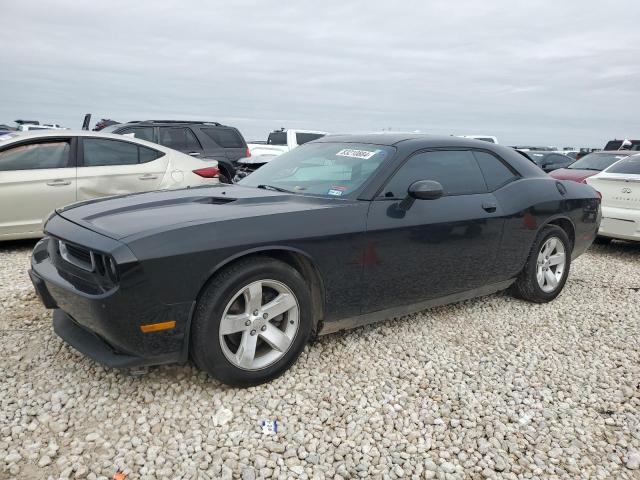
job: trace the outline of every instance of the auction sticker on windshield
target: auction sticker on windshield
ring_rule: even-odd
[[[376,154],[379,150],[372,151],[353,149],[343,149],[336,153],[337,156],[351,157],[354,158],[365,159],[369,159]]]

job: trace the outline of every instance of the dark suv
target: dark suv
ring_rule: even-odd
[[[105,133],[126,134],[132,134],[137,138],[153,142],[198,158],[218,160],[221,182],[230,183],[235,174],[235,164],[238,159],[251,155],[242,134],[235,128],[215,122],[152,120],[131,122],[107,127],[101,131]]]

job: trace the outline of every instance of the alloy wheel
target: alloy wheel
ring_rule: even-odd
[[[280,359],[290,348],[298,331],[300,310],[297,298],[288,286],[275,280],[266,279],[252,282],[239,290],[227,305],[223,313],[219,330],[219,341],[225,356],[234,366],[246,370],[258,370],[268,367]]]
[[[542,245],[537,258],[536,273],[536,277],[539,287],[546,293],[552,293],[558,286],[562,279],[566,264],[566,254],[564,245],[562,241],[556,237],[551,237]]]

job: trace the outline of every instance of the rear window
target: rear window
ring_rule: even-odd
[[[268,137],[267,144],[272,145],[287,145],[287,136],[286,132],[271,132]]]
[[[640,155],[636,155],[624,159],[615,164],[608,169],[606,173],[631,174],[640,175]]]
[[[309,142],[315,140],[324,136],[324,134],[312,133],[296,133],[296,144],[301,145]]]
[[[245,145],[243,140],[239,133],[232,129],[228,128],[202,128],[201,131],[221,147],[226,148],[244,148]]]
[[[571,169],[578,169],[598,171],[602,171],[621,159],[625,158],[629,155],[624,153],[618,154],[591,153],[578,160],[566,168]]]

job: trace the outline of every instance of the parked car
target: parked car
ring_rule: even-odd
[[[252,155],[269,155],[276,156],[294,149],[299,146],[322,137],[329,133],[320,131],[293,129],[285,129],[273,130],[268,136],[266,142],[260,141],[249,142],[249,149]]]
[[[498,140],[496,136],[482,135],[463,135],[460,137],[465,138],[467,138],[479,140],[491,143],[498,144]]]
[[[269,155],[263,154],[261,155],[253,155],[249,157],[238,160],[236,166],[236,173],[233,180],[234,182],[238,182],[243,178],[250,174],[272,160],[278,156],[276,155]]]
[[[605,243],[614,238],[626,240],[640,241],[640,154],[633,154],[618,161],[600,173],[587,178],[586,182],[602,195],[602,221],[598,233],[598,241]]]
[[[102,119],[96,123],[93,129],[93,131],[100,131],[107,127],[119,125],[121,123],[110,119]]]
[[[574,159],[559,153],[551,151],[542,151],[530,150],[526,152],[531,159],[541,168],[546,172],[551,172],[560,168],[565,168],[575,161]]]
[[[587,178],[596,174],[607,168],[616,162],[628,156],[628,153],[619,151],[603,151],[588,154],[584,156],[572,163],[567,167],[554,170],[549,174],[554,178],[560,180],[569,180],[582,183],[586,183]]]
[[[229,183],[234,178],[237,160],[251,155],[242,134],[236,128],[215,122],[160,120],[148,120],[127,123],[104,128],[101,132],[133,136],[145,140],[150,141],[201,159],[212,159],[217,161],[220,169],[220,182]]]
[[[45,225],[47,236],[33,249],[31,279],[46,307],[53,309],[54,331],[79,351],[109,366],[127,366],[186,361],[189,355],[200,368],[229,385],[250,386],[273,379],[289,368],[315,333],[323,334],[507,289],[532,302],[550,302],[562,291],[572,261],[590,246],[600,223],[599,197],[589,185],[554,180],[510,148],[458,137],[389,135],[327,136],[281,155],[235,185],[152,193],[98,201],[59,210]]]
[[[22,131],[27,132],[25,131],[44,130],[68,130],[68,128],[60,126],[59,124],[51,124],[21,123],[23,124],[18,124],[17,131]]]
[[[0,233],[0,240],[41,237],[43,221],[54,209],[76,202],[107,196],[126,194],[145,191],[217,183],[217,165],[215,161],[207,163],[161,146],[133,138],[82,131],[49,130],[34,132],[15,133],[3,136],[0,140]]]
[[[640,150],[640,140],[635,140],[623,139],[619,140],[615,139],[607,142],[607,143],[603,149],[608,151],[615,150],[629,150],[636,151]]]

